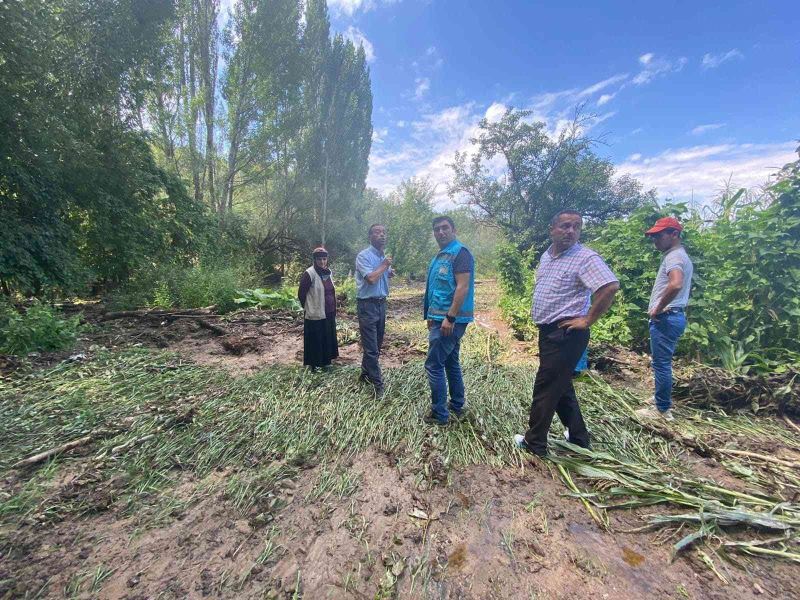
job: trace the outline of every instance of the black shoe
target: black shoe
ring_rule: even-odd
[[[430,425],[435,425],[440,427],[444,427],[448,425],[448,421],[441,421],[438,419],[431,413],[423,418],[423,423]]]
[[[456,421],[461,422],[466,421],[469,415],[467,409],[462,409],[461,411],[457,411],[450,409],[450,413]]]

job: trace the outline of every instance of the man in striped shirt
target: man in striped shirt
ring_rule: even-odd
[[[528,429],[525,435],[515,435],[515,442],[522,448],[541,457],[547,454],[547,437],[553,416],[557,413],[568,432],[568,442],[589,448],[589,434],[583,419],[572,382],[573,372],[589,341],[589,329],[609,308],[619,287],[618,280],[598,254],[578,242],[582,227],[582,216],[575,211],[565,210],[555,215],[550,222],[551,245],[543,254],[537,271],[532,306],[532,317],[539,330],[539,351],[540,365],[536,375]]]

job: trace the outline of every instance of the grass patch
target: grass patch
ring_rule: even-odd
[[[215,471],[227,473],[220,484],[229,503],[244,515],[280,509],[280,485],[300,469],[321,464],[318,480],[307,499],[344,498],[356,491],[359,479],[341,467],[347,457],[371,447],[399,457],[399,467],[425,480],[445,482],[449,468],[476,464],[523,467],[527,461],[511,441],[526,425],[534,370],[529,366],[509,366],[486,361],[488,335],[475,326],[468,331],[462,350],[469,411],[468,419],[443,429],[425,426],[420,419],[429,409],[429,391],[421,360],[386,372],[387,401],[376,404],[357,381],[358,367],[339,368],[328,374],[315,374],[299,368],[268,368],[250,377],[232,378],[223,371],[186,364],[170,354],[141,350],[101,354],[85,364],[66,364],[15,379],[0,380],[0,475],[21,458],[84,436],[93,436],[92,443],[71,454],[58,455],[38,470],[23,472],[19,486],[0,503],[0,520],[12,522],[30,515],[47,520],[104,508],[89,497],[60,495],[48,482],[73,470],[86,479],[80,490],[105,493],[107,502],[125,501],[129,511],[148,505],[159,523],[180,512],[182,503],[168,500],[180,475],[203,479]],[[637,423],[631,416],[637,397],[590,378],[576,384],[596,449],[587,452],[564,442],[556,425],[551,440],[556,468],[572,494],[603,527],[608,527],[607,510],[650,507],[644,527],[684,529],[684,533],[702,532],[682,543],[680,549],[711,540],[727,551],[797,560],[796,546],[800,524],[800,508],[794,499],[797,477],[788,470],[757,465],[730,467],[731,474],[759,487],[745,494],[690,473],[682,459],[686,447]],[[716,435],[718,440],[755,439],[793,441],[777,422],[679,408],[680,430],[701,440]],[[406,326],[416,340],[422,322]],[[536,508],[537,499],[532,497],[528,510]],[[748,539],[736,536],[744,528]]]
[[[62,318],[59,312],[52,307],[37,301],[31,305],[23,312],[19,312],[14,308],[0,301],[0,353],[19,355],[24,355],[36,351],[50,351],[67,349],[73,345],[81,328],[79,315],[68,318]]]

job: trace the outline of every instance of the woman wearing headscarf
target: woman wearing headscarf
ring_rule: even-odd
[[[338,357],[338,347],[335,322],[336,306],[335,290],[330,270],[328,268],[328,252],[324,247],[318,247],[313,250],[313,265],[306,270],[301,277],[298,292],[298,298],[304,309],[304,355],[303,364],[310,367],[314,370],[319,367],[329,367],[332,359]]]

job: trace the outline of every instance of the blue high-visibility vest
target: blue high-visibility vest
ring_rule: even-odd
[[[456,239],[438,252],[431,262],[428,272],[425,301],[426,319],[443,321],[452,303],[456,287],[456,281],[453,269],[453,264],[459,252],[464,246]],[[474,268],[470,278],[468,293],[456,317],[456,323],[468,323],[474,320],[473,312],[474,308]]]

